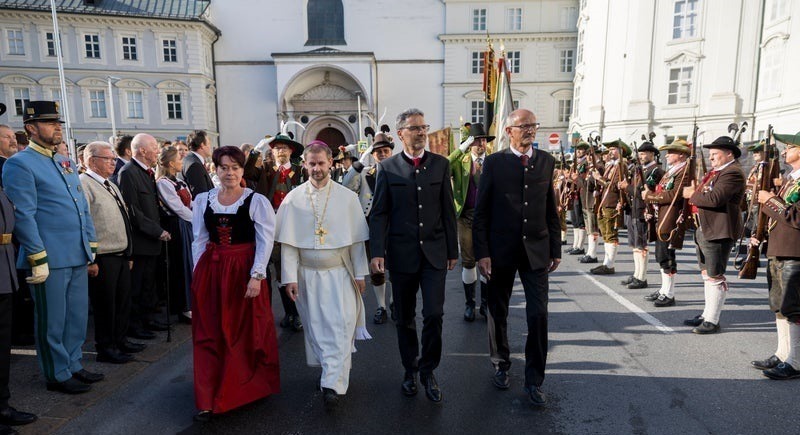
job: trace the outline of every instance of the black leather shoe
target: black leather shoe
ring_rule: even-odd
[[[29,424],[37,420],[37,416],[35,414],[19,411],[14,408],[9,406],[4,409],[0,410],[0,424],[11,426],[24,425]]]
[[[585,255],[585,250],[582,248],[578,248],[568,251],[569,256],[570,255]]]
[[[118,350],[114,348],[110,348],[106,349],[98,349],[97,354],[96,361],[99,362],[115,364],[124,364],[134,360],[134,358],[130,355],[126,353],[123,353]]]
[[[90,384],[95,383],[101,381],[105,378],[105,375],[101,373],[96,373],[90,372],[82,368],[80,371],[73,373],[73,378],[86,384]]]
[[[73,377],[61,382],[47,382],[47,390],[52,391],[57,391],[68,394],[78,394],[85,393],[91,390],[91,386],[87,384],[83,383]]]
[[[702,324],[704,320],[702,316],[703,315],[698,315],[691,319],[684,320],[683,325],[696,327],[701,325]]]
[[[649,301],[654,301],[659,298],[660,294],[660,290],[658,290],[650,294],[644,296],[644,300]]]
[[[568,244],[569,243],[565,240],[562,240],[562,241],[561,245],[564,246]]]
[[[771,379],[778,380],[786,380],[791,379],[800,378],[800,371],[796,370],[789,363],[782,362],[775,367],[761,372],[766,376]]]
[[[168,331],[171,327],[165,323],[157,321],[152,321],[147,323],[146,323],[144,327],[146,330],[160,332]]]
[[[586,255],[580,259],[579,262],[582,263],[597,263],[598,261],[597,257],[592,257],[588,255]]]
[[[775,355],[773,355],[768,358],[764,360],[756,360],[751,362],[752,367],[757,369],[764,370],[768,370],[777,367],[782,361]]]
[[[438,403],[442,401],[442,393],[439,387],[435,377],[433,373],[424,375],[420,374],[420,382],[425,388],[426,397],[433,402]]]
[[[464,320],[468,321],[469,322],[473,322],[475,319],[475,309],[474,305],[467,305],[465,309],[464,316]]]
[[[193,420],[197,422],[204,423],[210,421],[212,417],[212,412],[208,410],[203,410],[205,411],[201,411],[193,416]]]
[[[192,321],[192,318],[187,315],[183,313],[180,313],[178,316],[178,322],[184,324],[191,325]]]
[[[620,281],[620,284],[625,285],[631,284],[636,278],[632,275],[630,276],[629,276],[625,279]]]
[[[303,330],[303,325],[301,321],[300,316],[293,316],[293,321],[291,325],[291,329],[295,332],[299,332]]]
[[[497,370],[493,377],[493,384],[497,389],[505,390],[509,388],[510,384],[510,379],[507,370]]]
[[[720,332],[720,326],[711,322],[703,321],[702,324],[694,328],[691,332],[698,334],[712,334]]]
[[[403,394],[408,397],[415,396],[418,390],[417,387],[416,377],[414,373],[406,372],[404,376],[404,379],[401,386]]]
[[[339,403],[339,396],[334,390],[327,388],[322,388],[323,392],[323,401],[325,408],[327,412],[334,411],[338,407]]]
[[[129,329],[126,335],[129,337],[139,339],[146,340],[150,340],[156,338],[156,334],[150,331],[146,330],[142,328],[129,328]]]
[[[382,307],[378,307],[374,316],[373,317],[373,322],[376,324],[384,324],[388,319],[388,317],[386,309]]]
[[[539,407],[546,405],[546,398],[540,387],[536,387],[531,385],[532,386],[526,386],[525,390],[528,395],[529,400],[532,405]]]
[[[663,307],[674,306],[675,304],[675,299],[673,298],[668,297],[665,295],[660,295],[653,303],[655,307]]]
[[[481,303],[479,310],[479,314],[485,318],[487,318],[488,309],[487,308],[487,304],[485,303]]]
[[[137,343],[131,342],[127,340],[124,340],[116,346],[121,352],[130,354],[133,353],[137,353],[142,351],[147,348],[147,345],[142,343]]]
[[[640,280],[636,278],[634,278],[634,280],[630,283],[627,286],[628,289],[641,289],[646,288],[649,286],[647,281],[645,280]]]
[[[289,328],[294,322],[294,317],[293,315],[289,315],[287,314],[281,321],[279,325],[282,328]]]
[[[611,275],[615,273],[615,268],[610,268],[604,265],[602,265],[597,267],[590,270],[591,273],[597,275]]]

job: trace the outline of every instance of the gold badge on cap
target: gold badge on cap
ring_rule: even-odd
[[[60,112],[60,106],[59,102],[54,102],[55,110],[56,110],[56,114],[59,114]]]
[[[27,110],[27,114],[30,115],[34,115],[35,113],[35,109],[32,107],[28,107]]]

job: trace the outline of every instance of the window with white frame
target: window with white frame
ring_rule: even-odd
[[[178,62],[177,53],[177,41],[174,39],[162,39],[163,61],[166,62],[174,63]]]
[[[23,31],[18,29],[8,29],[7,32],[8,54],[11,55],[25,55],[24,42]]]
[[[100,38],[99,34],[84,34],[85,58],[100,59],[101,55],[100,48]]]
[[[30,102],[30,88],[13,88],[13,96],[16,116],[23,116],[23,110],[25,105]]]
[[[522,31],[522,8],[507,8],[506,11],[506,30],[511,32],[516,31]]]
[[[484,52],[477,51],[471,53],[471,70],[472,74],[483,74],[484,70],[484,64],[483,60]]]
[[[770,22],[779,20],[788,16],[789,0],[771,0],[769,6],[769,20]]]
[[[89,90],[90,114],[90,118],[107,118],[106,95],[104,90]]]
[[[50,95],[51,101],[52,101],[56,102],[62,109],[64,107],[62,103],[61,89],[59,88],[51,88],[50,91]]]
[[[471,100],[470,103],[470,117],[471,123],[480,123],[484,121],[485,117],[485,101],[481,100]]]
[[[137,46],[136,37],[128,36],[123,36],[121,39],[123,59],[128,60],[134,61],[138,60]]]
[[[560,73],[570,73],[574,71],[574,50],[570,49],[565,49],[560,51]]]
[[[670,69],[669,76],[668,99],[668,104],[686,104],[692,102],[691,93],[693,81],[693,66],[686,66],[684,67],[674,68]]]
[[[762,81],[762,87],[764,95],[770,96],[775,95],[780,93],[783,61],[782,51],[778,45],[774,44],[770,44],[764,51],[763,60],[764,58]]]
[[[575,86],[574,90],[573,99],[573,116],[577,118],[578,117],[579,117],[580,98],[581,88],[580,86]]]
[[[46,46],[47,52],[47,56],[51,57],[55,57],[57,54],[56,50],[54,32],[46,32],[45,37]]]
[[[584,35],[584,30],[580,30],[578,37],[577,46],[577,54],[576,63],[579,64],[582,62],[583,55]]]
[[[472,31],[486,31],[486,9],[477,9],[472,9]]]
[[[698,10],[699,0],[674,0],[673,28],[673,39],[680,39],[693,37],[697,34]]]
[[[127,110],[127,118],[134,119],[144,119],[143,100],[143,92],[139,90],[127,90],[125,96],[126,94]]]
[[[509,70],[512,73],[520,73],[521,67],[520,69],[521,59],[521,51],[508,51],[507,54],[507,58]]]
[[[570,119],[570,116],[572,112],[572,99],[558,99],[558,123],[568,123]]]
[[[182,112],[182,102],[181,93],[166,93],[166,97],[167,117],[170,120],[179,120],[183,119]]]
[[[514,110],[515,110],[519,109],[520,105],[520,100],[512,100],[512,106]]]
[[[577,23],[578,9],[574,6],[570,6],[561,8],[560,20],[561,30],[575,29]]]

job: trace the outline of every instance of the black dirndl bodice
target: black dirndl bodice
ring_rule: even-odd
[[[210,242],[224,246],[229,245],[255,242],[255,225],[250,217],[249,212],[250,205],[252,200],[253,193],[252,191],[238,208],[235,214],[223,214],[215,213],[208,203],[204,212],[204,222],[209,234],[209,238]]]

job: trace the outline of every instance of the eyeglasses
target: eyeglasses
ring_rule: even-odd
[[[412,132],[412,133],[425,132],[429,130],[430,126],[431,125],[421,125],[419,126],[408,126],[400,128],[402,129],[406,129]]]
[[[513,125],[507,127],[518,128],[522,130],[533,131],[538,130],[540,127],[540,123],[532,123],[534,124]]]
[[[90,156],[93,158],[103,159],[107,161],[112,161],[116,159],[116,157],[112,157],[94,156]]]

